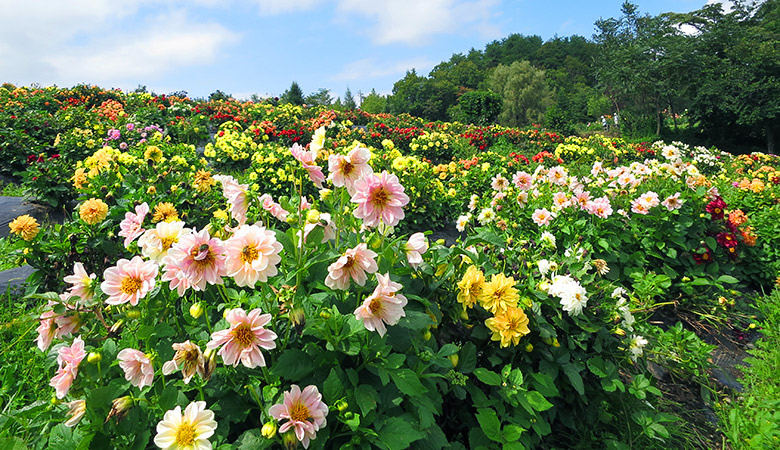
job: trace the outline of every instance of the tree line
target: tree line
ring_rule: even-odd
[[[278,98],[281,103],[332,105],[340,109],[360,108],[368,112],[407,113],[430,120],[453,120],[481,125],[494,124],[522,127],[537,123],[564,133],[580,133],[600,129],[605,118],[620,117],[619,130],[625,137],[640,139],[677,138],[705,145],[716,145],[728,148],[762,145],[770,152],[774,151],[780,105],[780,50],[780,0],[736,2],[731,11],[725,12],[719,4],[711,4],[690,13],[666,13],[655,16],[641,13],[636,5],[625,1],[618,17],[598,20],[595,24],[596,32],[590,40],[581,36],[555,37],[545,42],[541,37],[516,34],[488,43],[483,49],[454,54],[424,76],[412,69],[393,85],[392,94],[384,96],[373,90],[367,96],[360,93],[357,103],[349,88],[343,98],[333,98],[326,88],[305,96],[296,82]]]

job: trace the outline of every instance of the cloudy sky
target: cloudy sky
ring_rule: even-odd
[[[194,97],[205,97],[218,89],[240,98],[279,95],[296,79],[306,95],[325,87],[338,97],[349,87],[353,91],[391,93],[393,84],[413,67],[422,75],[454,53],[463,53],[514,33],[540,36],[544,39],[575,34],[591,38],[597,18],[618,17],[622,0],[156,0],[0,0],[0,82],[65,86],[86,83],[131,90],[142,84],[158,94],[184,90]],[[701,8],[707,0],[635,0],[641,12],[655,15],[665,11],[686,12]]]

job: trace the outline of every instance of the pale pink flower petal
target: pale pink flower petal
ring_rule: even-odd
[[[135,256],[132,260],[120,259],[114,267],[109,268],[104,271],[104,280],[101,284],[102,291],[110,297],[105,302],[111,305],[117,305],[129,302],[133,306],[137,305],[138,301],[154,288],[158,269],[157,265],[152,261],[145,261],[139,256]]]
[[[237,366],[239,362],[249,368],[262,367],[266,365],[261,349],[269,350],[276,347],[275,340],[278,336],[272,331],[263,327],[271,321],[271,314],[261,314],[261,308],[256,308],[248,314],[240,307],[227,312],[225,318],[230,325],[229,329],[217,331],[212,334],[211,339],[207,344],[207,348],[212,349],[220,348],[217,354],[221,356],[226,365]]]
[[[304,448],[308,448],[311,440],[316,438],[316,432],[327,425],[326,417],[329,412],[329,408],[322,400],[322,396],[315,385],[307,386],[302,393],[298,385],[292,385],[290,390],[284,393],[283,402],[270,407],[269,414],[278,421],[289,420],[279,427],[280,434],[286,432],[292,428],[297,438]]]
[[[126,348],[119,352],[117,358],[120,360],[119,365],[124,371],[126,380],[130,381],[132,385],[142,389],[145,386],[151,386],[153,380],[154,370],[150,359],[142,352],[136,349]]]
[[[142,226],[144,220],[149,211],[149,205],[145,202],[135,207],[135,213],[131,212],[127,212],[125,215],[125,219],[120,223],[120,231],[118,235],[125,238],[124,243],[125,248],[128,248],[131,242],[145,231]]]
[[[357,319],[363,321],[364,326],[370,331],[377,331],[382,337],[386,332],[386,325],[393,325],[397,324],[401,317],[405,317],[404,307],[407,303],[407,299],[402,295],[396,293],[402,286],[398,283],[390,281],[389,274],[382,275],[376,274],[378,285],[374,291],[354,312]]]
[[[411,267],[416,268],[423,262],[422,256],[428,249],[428,241],[423,233],[418,232],[413,234],[405,245],[404,248],[408,262]]]
[[[358,205],[354,212],[354,216],[363,220],[365,226],[370,227],[378,226],[380,222],[387,226],[396,226],[404,216],[403,207],[409,203],[409,198],[404,192],[404,188],[399,182],[397,176],[384,171],[379,175],[373,175],[362,178],[355,185],[356,192],[350,200]]]
[[[277,241],[274,232],[257,225],[243,225],[225,242],[226,260],[225,264],[227,276],[233,277],[237,285],[254,287],[258,281],[266,282],[268,277],[277,275],[277,266],[281,260],[280,254],[283,245]]]
[[[328,267],[328,274],[325,280],[325,284],[332,289],[346,290],[352,280],[360,286],[364,286],[367,278],[366,273],[374,273],[379,269],[375,259],[378,255],[372,251],[367,249],[367,244],[361,243],[355,247],[346,251],[339,259]]]

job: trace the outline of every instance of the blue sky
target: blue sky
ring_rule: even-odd
[[[544,39],[575,34],[591,38],[597,18],[618,17],[622,0],[171,0],[0,0],[0,82],[65,86],[86,83],[131,90],[141,84],[158,93],[184,90],[194,97],[204,97],[218,89],[240,98],[280,95],[295,79],[306,94],[325,88],[340,97],[348,86],[356,97],[359,90],[367,94],[374,88],[381,94],[391,93],[393,84],[412,68],[424,75],[438,63],[455,54],[483,48],[489,42],[512,34],[539,35]],[[707,0],[634,0],[641,12],[653,15],[668,11],[685,12],[703,7]]]

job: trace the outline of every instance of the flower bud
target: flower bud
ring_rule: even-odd
[[[448,358],[451,362],[453,366],[453,368],[457,367],[459,360],[459,355],[456,353],[457,354],[449,355]]]
[[[325,201],[331,196],[333,190],[329,189],[326,188],[324,189],[319,190],[319,196],[320,200]]]
[[[330,311],[326,310],[322,310],[319,315],[323,319],[328,319],[332,316],[331,315]]]
[[[310,209],[307,213],[306,217],[306,221],[310,224],[316,224],[319,222],[320,216],[321,215],[319,211],[315,209]]]
[[[132,307],[134,308],[129,308],[126,312],[126,314],[127,318],[133,320],[137,319],[141,317],[141,312],[138,308]]]
[[[107,423],[112,417],[116,418],[117,422],[123,419],[127,414],[129,410],[133,405],[133,398],[130,396],[124,396],[113,400],[111,409],[104,423]]]
[[[531,352],[533,351],[534,347],[531,343],[530,343],[525,346],[525,351],[530,353]]]
[[[340,400],[336,403],[336,407],[338,411],[343,412],[348,408],[348,403],[344,400]]]
[[[283,447],[287,450],[293,450],[297,449],[299,442],[294,432],[293,431],[289,431],[283,434],[282,433],[282,437]]]
[[[193,318],[198,319],[203,314],[204,310],[204,308],[202,302],[196,302],[191,305],[189,309],[189,313]]]
[[[101,353],[93,351],[88,354],[87,359],[89,363],[95,364],[101,361],[102,357]]]
[[[621,328],[616,328],[614,332],[617,335],[621,336],[625,336],[626,334],[626,332]]]
[[[264,424],[261,429],[262,436],[268,439],[272,439],[276,435],[277,431],[277,424],[273,421],[269,421]]]
[[[426,330],[424,334],[423,335],[424,340],[428,341],[429,340],[431,339],[432,335],[430,331],[431,330]]]
[[[208,348],[204,353],[203,380],[209,380],[213,373],[216,367],[216,360],[217,350]]]

